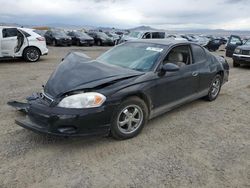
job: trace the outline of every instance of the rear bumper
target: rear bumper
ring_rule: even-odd
[[[250,55],[243,55],[237,54],[233,54],[233,60],[236,61],[241,64],[249,64],[250,66]]]

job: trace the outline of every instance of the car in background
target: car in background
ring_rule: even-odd
[[[94,44],[94,39],[87,34],[87,33],[79,31],[71,31],[66,34],[71,37],[72,41],[73,46],[74,45],[81,46],[83,45],[88,46],[93,46]]]
[[[164,39],[166,35],[167,34],[163,31],[133,31],[131,32],[127,35],[123,35],[121,39],[120,38],[120,43],[128,41],[136,40],[141,39]]]
[[[168,34],[167,36],[166,34],[166,39],[170,39],[180,41],[189,41],[187,39],[182,37],[181,35],[175,34]]]
[[[48,54],[48,50],[46,46],[45,38],[35,33],[33,29],[25,28],[0,26],[0,58],[18,58],[20,57],[25,59],[26,61],[31,62],[37,62],[40,58],[40,56]]]
[[[232,35],[230,36],[225,48],[226,48],[226,56],[229,57],[233,57],[234,52],[237,47],[242,45],[244,44],[240,36],[234,35]]]
[[[89,30],[88,35],[91,36],[94,40],[95,45],[99,46],[110,45],[108,46],[113,46],[115,44],[113,39],[103,32],[97,31],[90,31]]]
[[[112,38],[115,44],[119,44],[118,43],[121,37],[117,34],[112,32],[106,31],[105,34],[106,34],[111,38]]]
[[[239,67],[241,65],[250,65],[250,39],[246,41],[243,45],[236,47],[235,51],[234,49],[233,58],[233,66],[235,67]]]
[[[40,30],[34,29],[34,32],[38,34],[39,34],[39,35],[44,37],[44,36],[47,31],[48,30]]]
[[[217,51],[223,43],[223,41],[221,39],[217,38],[211,38],[208,43],[204,46],[206,48],[210,51]]]
[[[140,133],[147,121],[184,104],[204,97],[209,101],[214,101],[219,95],[222,85],[228,81],[229,70],[229,66],[224,58],[212,54],[199,45],[188,42],[183,42],[171,40],[137,40],[124,43],[113,48],[94,60],[79,52],[74,52],[67,55],[52,74],[40,93],[35,94],[27,98],[27,103],[21,103],[13,100],[7,103],[25,113],[26,115],[16,120],[17,124],[27,129],[42,133],[60,136],[81,136],[101,134],[106,135],[111,135],[117,139],[128,139],[134,137]]]
[[[71,37],[67,35],[65,31],[61,30],[48,30],[45,34],[44,36],[46,40],[46,43],[50,45],[57,46],[70,46],[72,45],[72,41]]]

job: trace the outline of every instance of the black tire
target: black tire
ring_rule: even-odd
[[[233,60],[233,67],[240,67],[240,63],[239,63],[235,60]]]
[[[97,46],[102,46],[102,41],[100,40],[97,41]]]
[[[53,38],[52,45],[53,46],[57,46],[57,41],[54,39]]]
[[[39,49],[35,47],[29,47],[25,49],[23,53],[23,57],[26,61],[31,62],[37,62],[40,58],[41,54]]]
[[[76,44],[77,46],[81,46],[81,44],[79,40],[77,40]]]
[[[111,123],[111,136],[116,139],[122,140],[131,138],[137,136],[141,131],[148,120],[148,108],[144,101],[137,97],[130,97],[121,103],[120,105],[115,111],[112,118]],[[137,108],[138,112],[136,115],[133,115],[135,111],[129,111],[131,109],[132,110],[133,108]],[[123,122],[128,121],[128,123],[124,125],[123,124],[124,128],[121,127],[122,119],[124,119]],[[128,127],[132,128],[131,132],[126,132],[125,134],[126,125],[127,125],[127,129],[129,129]],[[129,112],[130,116],[125,115],[125,113],[123,113],[127,110],[127,112]],[[133,119],[134,119],[138,121],[137,123],[132,120]],[[136,124],[133,125],[132,122]],[[130,122],[130,126],[129,126],[129,122]],[[122,117],[125,116],[124,118]]]
[[[210,86],[208,94],[205,98],[206,100],[210,101],[214,101],[218,96],[220,92],[222,84],[222,76],[219,74],[217,74],[213,79],[210,85]],[[218,85],[216,84],[218,81]]]

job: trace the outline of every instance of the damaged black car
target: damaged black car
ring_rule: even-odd
[[[14,101],[9,102],[10,105],[25,113],[24,117],[16,120],[17,124],[25,128],[41,133],[64,136],[81,136],[97,134],[111,135],[115,138],[120,139],[126,139],[134,137],[140,133],[147,121],[170,110],[183,104],[203,97],[210,101],[215,100],[219,94],[222,86],[228,80],[229,72],[229,66],[224,58],[215,56],[199,45],[187,42],[183,42],[160,40],[139,40],[124,43],[113,48],[102,55],[98,58],[93,60],[81,53],[75,52],[68,54],[52,74],[43,89],[43,92],[34,94],[27,98],[27,103],[22,103]]]

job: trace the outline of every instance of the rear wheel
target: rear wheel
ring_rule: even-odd
[[[218,96],[220,92],[222,84],[222,76],[219,74],[217,74],[213,79],[210,85],[210,87],[208,95],[207,94],[206,98],[208,101],[212,101],[216,99]]]
[[[123,139],[128,139],[134,137],[139,134],[143,127],[146,123],[148,119],[148,110],[147,106],[144,101],[139,98],[135,97],[131,97],[123,102],[122,103],[115,112],[112,119],[111,126],[111,134],[114,138],[122,140]]]
[[[99,39],[97,42],[97,46],[101,46],[102,44],[102,43]]]
[[[52,45],[55,46],[57,45],[57,43],[55,39],[52,41]]]
[[[38,49],[35,47],[29,47],[25,49],[23,53],[23,56],[26,61],[31,62],[37,62],[40,58],[40,53],[39,49]]]
[[[233,61],[233,67],[240,67],[240,63],[238,61],[234,60]]]

